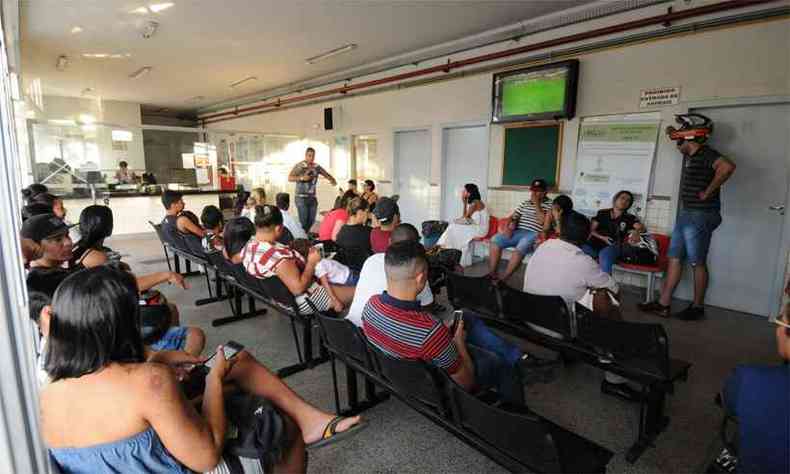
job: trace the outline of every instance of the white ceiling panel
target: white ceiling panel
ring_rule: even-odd
[[[176,109],[192,109],[365,64],[591,2],[587,0],[475,1],[366,1],[178,0],[171,2],[156,0],[146,2],[115,0],[31,0],[22,2],[22,73],[25,83],[40,78],[45,95],[79,96],[88,87],[104,99],[129,101]],[[304,59],[349,43],[358,44],[357,49],[312,65],[306,64]],[[150,20],[160,24],[154,36],[145,40],[141,33]],[[129,75],[145,66],[153,67],[150,73],[134,80]],[[142,9],[169,3],[173,5],[158,12],[137,13]],[[63,72],[56,69],[57,57],[66,55],[69,63]],[[228,85],[249,76],[259,78],[234,89]],[[116,55],[109,58],[84,58],[83,54]]]

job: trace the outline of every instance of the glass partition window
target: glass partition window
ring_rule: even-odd
[[[84,187],[86,182],[99,183],[113,183],[120,161],[128,162],[129,170],[139,175],[145,171],[145,165],[141,131],[93,124],[79,125],[75,121],[61,120],[53,120],[41,122],[30,120],[27,126],[30,138],[31,166],[35,182],[44,182],[57,193],[70,193],[77,188]]]
[[[382,179],[384,174],[379,164],[377,153],[377,137],[374,135],[359,135],[353,137],[353,149],[355,164],[356,162],[357,176],[361,179],[371,179],[375,181]]]

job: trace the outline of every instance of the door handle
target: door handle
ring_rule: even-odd
[[[785,205],[770,205],[769,208],[770,210],[779,212],[780,215],[785,215]]]

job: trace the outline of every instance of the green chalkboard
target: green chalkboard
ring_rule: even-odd
[[[559,152],[561,145],[562,128],[561,123],[535,126],[511,127],[505,128],[505,138],[502,185],[529,186],[535,178],[544,178],[550,188],[556,188],[558,184]]]

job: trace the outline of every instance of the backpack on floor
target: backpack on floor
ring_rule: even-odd
[[[423,244],[426,249],[432,248],[449,225],[449,222],[435,220],[423,221],[421,227],[423,240]]]
[[[224,456],[232,472],[237,472],[247,474],[254,472],[272,472],[273,466],[283,460],[289,443],[283,416],[267,399],[257,396],[241,392],[227,396],[225,400],[225,408],[229,422],[229,435],[225,445]],[[230,458],[238,457],[238,464]]]
[[[460,250],[454,249],[441,249],[434,247],[426,256],[428,263],[428,283],[433,293],[438,294],[442,287],[446,286],[447,273],[454,272],[456,268],[460,263],[462,254]]]

